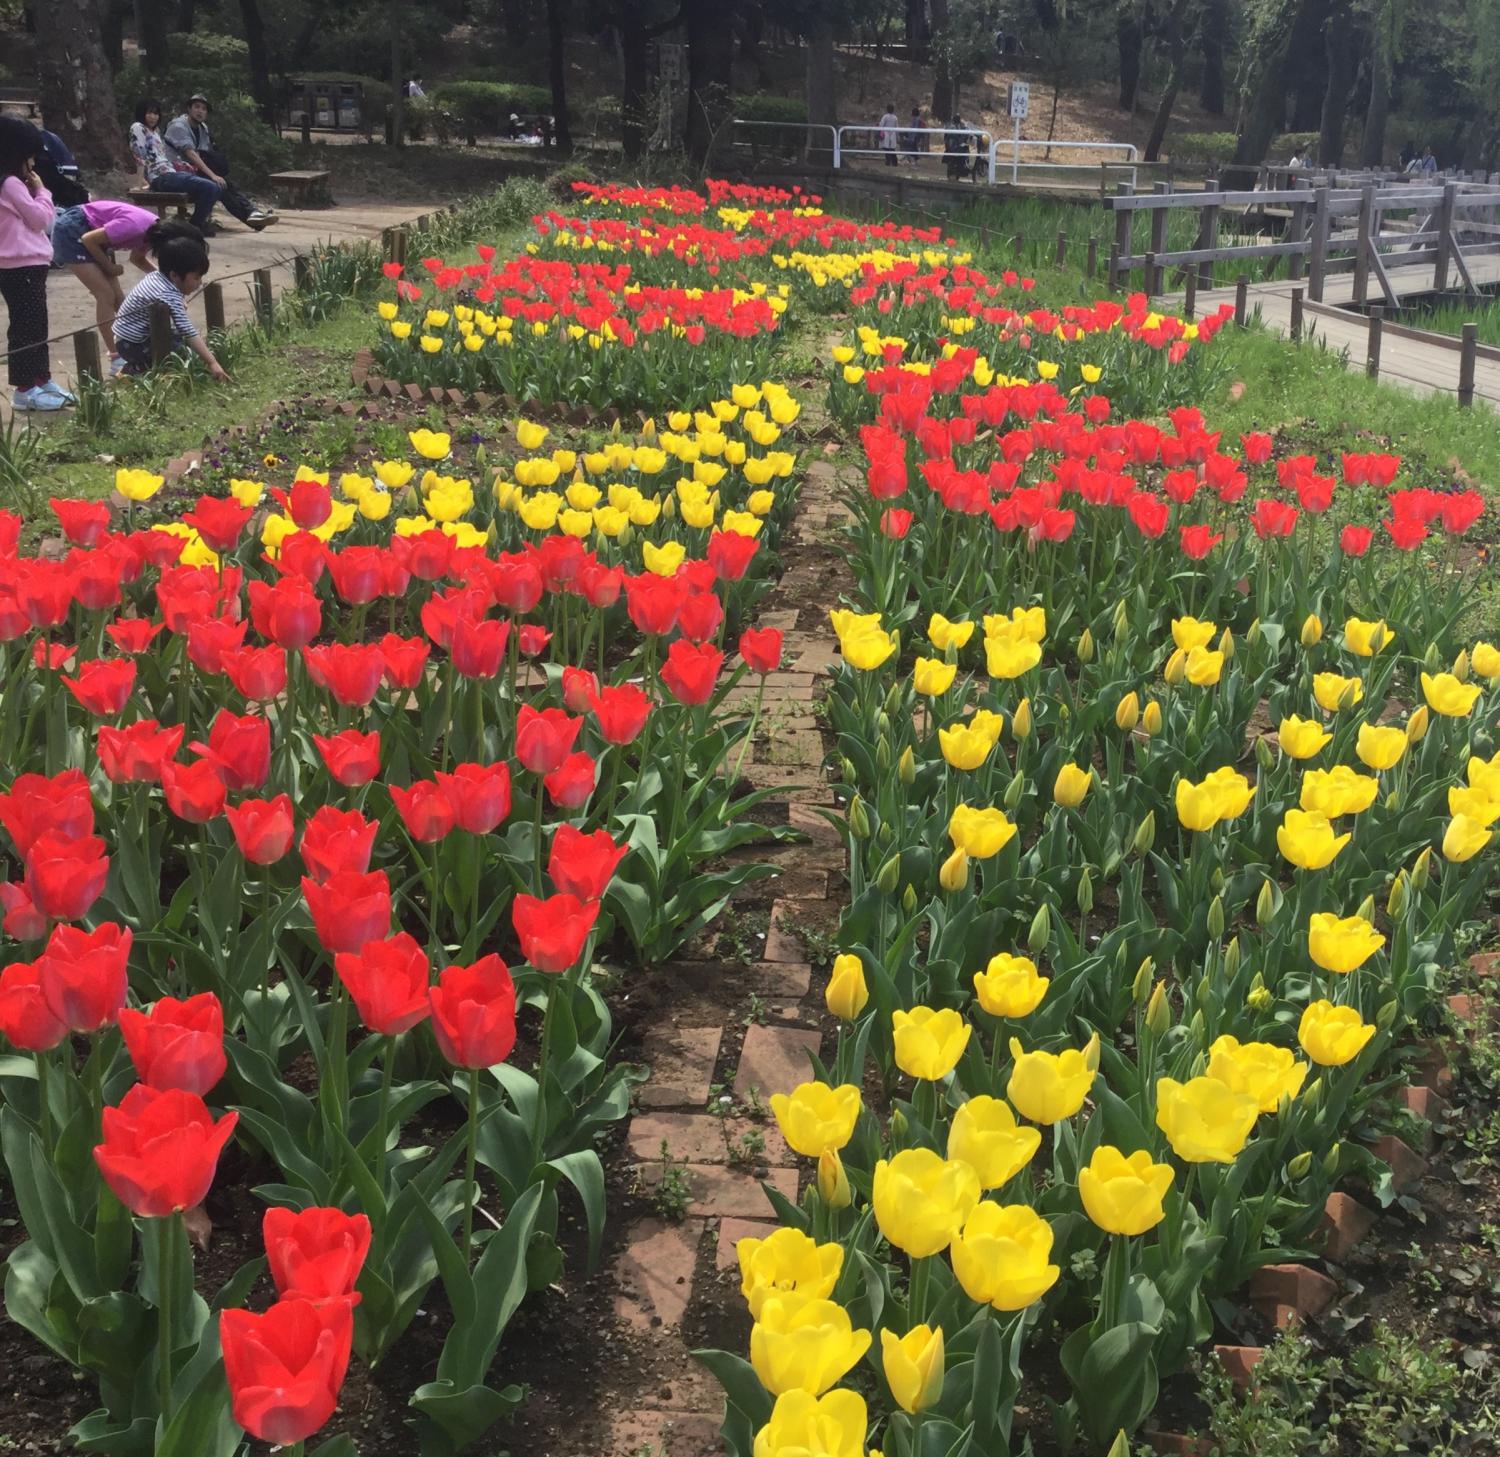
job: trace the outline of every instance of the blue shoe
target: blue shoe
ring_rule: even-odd
[[[53,381],[49,380],[33,390],[33,398],[38,401],[45,400],[56,403],[36,404],[34,408],[56,409],[77,404],[76,396]]]
[[[13,396],[13,408],[18,412],[50,412],[59,410],[68,402],[60,398],[58,394],[48,394],[42,386],[28,390],[16,391]]]

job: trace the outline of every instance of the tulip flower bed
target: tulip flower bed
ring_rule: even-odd
[[[1500,790],[1500,651],[1463,621],[1475,562],[1462,541],[1486,508],[1483,496],[1403,479],[1398,457],[1349,452],[1332,470],[1259,434],[1228,448],[1194,407],[1159,418],[1173,375],[1199,352],[1170,346],[1147,419],[1118,416],[1116,376],[1035,375],[998,352],[1037,320],[994,319],[981,347],[919,296],[899,305],[899,339],[862,325],[868,373],[840,349],[830,404],[861,436],[865,466],[848,497],[854,604],[832,613],[841,656],[830,703],[846,783],[850,889],[826,1003],[841,1027],[833,1053],[771,1106],[784,1139],[815,1174],[799,1203],[766,1186],[781,1227],[738,1244],[742,1292],[753,1322],[747,1354],[700,1352],[729,1398],[723,1436],[732,1453],[1008,1454],[1042,1438],[1067,1451],[1121,1452],[1217,1317],[1260,1267],[1312,1254],[1330,1190],[1354,1180],[1391,1200],[1390,1173],[1364,1140],[1389,1121],[1402,1061],[1442,1009],[1445,975],[1492,889]],[[1130,303],[1129,346],[1159,350],[1172,329]],[[1098,347],[1083,322],[1071,349]]]

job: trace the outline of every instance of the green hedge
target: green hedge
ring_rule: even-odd
[[[797,155],[806,144],[807,134],[803,127],[807,120],[807,108],[805,102],[799,99],[766,94],[755,94],[735,98],[732,103],[733,114],[737,119],[757,123],[785,123],[785,128],[762,125],[747,127],[737,132],[733,140],[749,147],[755,155],[769,154],[789,159]]]
[[[800,99],[767,94],[754,94],[736,98],[733,102],[734,116],[747,121],[805,123],[808,118],[806,102]]]
[[[451,113],[466,132],[495,135],[506,130],[510,114],[517,113],[524,117],[551,112],[551,92],[545,88],[517,83],[470,80],[443,82],[430,95],[437,105]]]
[[[1235,151],[1236,137],[1233,132],[1175,132],[1170,134],[1165,149],[1166,154],[1173,162],[1230,162]],[[1268,150],[1266,160],[1274,164],[1284,164],[1296,153],[1317,149],[1318,136],[1317,132],[1288,132],[1274,138]]]

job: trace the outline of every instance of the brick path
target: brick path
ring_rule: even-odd
[[[778,864],[779,877],[746,890],[775,896],[759,962],[676,963],[667,971],[716,988],[727,1018],[722,1025],[662,1027],[648,1039],[645,1059],[653,1069],[627,1133],[627,1151],[645,1188],[661,1183],[663,1141],[687,1183],[685,1216],[678,1224],[643,1216],[631,1227],[611,1273],[617,1288],[614,1311],[624,1328],[649,1343],[655,1356],[637,1394],[622,1393],[602,1457],[708,1457],[721,1451],[722,1392],[689,1357],[693,1342],[683,1329],[695,1294],[737,1287],[735,1241],[775,1228],[762,1180],[794,1201],[800,1192],[797,1163],[769,1116],[758,1120],[710,1113],[711,1087],[722,1046],[749,1006],[760,1014],[747,1027],[728,1090],[736,1104],[765,1100],[809,1078],[808,1052],[820,1050],[821,989],[793,928],[810,908],[831,910],[830,884],[842,885],[843,852],[840,834],[817,811],[835,804],[824,768],[825,744],[814,706],[822,678],[835,660],[826,615],[847,580],[828,550],[827,534],[842,510],[835,496],[833,457],[811,464],[794,524],[784,544],[785,572],[757,623],[784,630],[784,670],[767,679],[761,731],[743,773],[758,786],[775,787],[806,843],[753,849],[754,858]],[[745,1134],[760,1135],[752,1163],[730,1161]],[[754,685],[736,689],[736,701],[750,706]]]

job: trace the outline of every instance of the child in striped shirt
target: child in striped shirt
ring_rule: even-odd
[[[116,344],[128,374],[144,373],[151,365],[150,318],[152,304],[165,303],[171,314],[174,345],[187,347],[203,361],[213,378],[227,382],[228,376],[191,321],[186,310],[186,296],[199,288],[209,266],[208,252],[201,239],[179,235],[164,242],[156,252],[158,270],[148,275],[124,298],[114,322]]]

